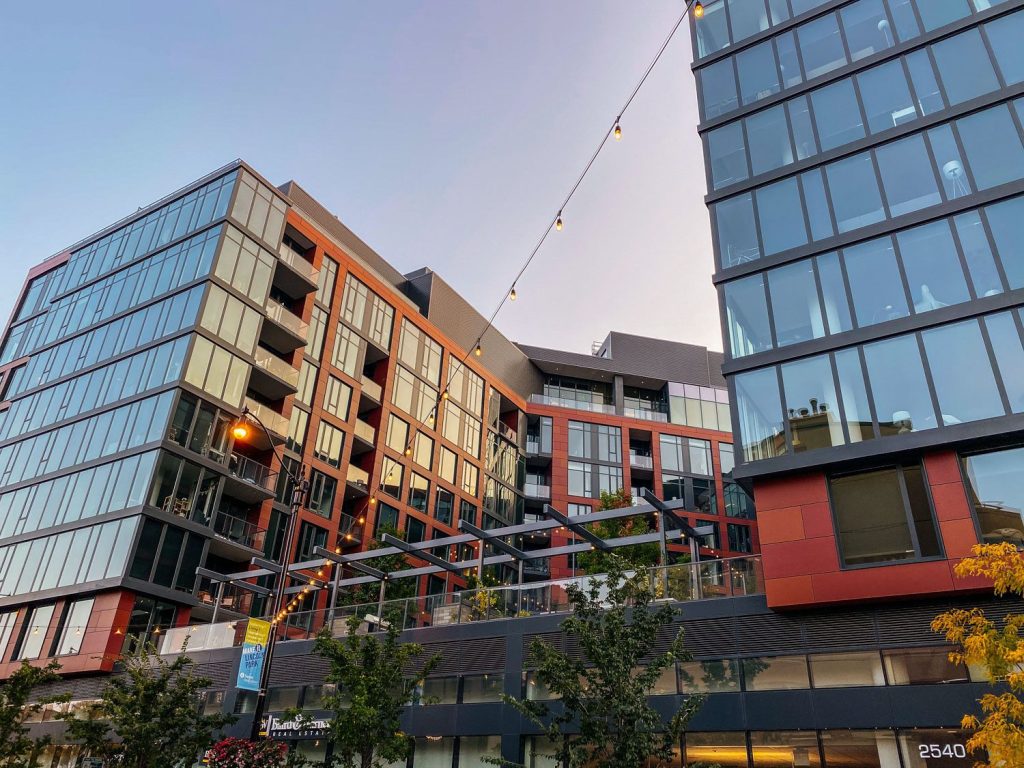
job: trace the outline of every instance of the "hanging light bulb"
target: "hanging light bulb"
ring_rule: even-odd
[[[515,301],[517,299],[517,295],[516,290],[514,284],[511,289],[509,294],[509,298],[511,301]]]
[[[447,389],[445,389],[442,393],[442,399],[445,400],[449,399],[449,393]]]
[[[405,454],[407,457],[412,455],[412,450],[411,446],[407,446],[405,450]]]
[[[698,0],[695,4],[693,8],[693,14],[695,19],[699,19],[703,18],[704,14],[704,8],[702,3]]]
[[[474,353],[479,358],[482,354],[482,347],[480,343],[478,342],[475,348]]]
[[[358,523],[360,524],[364,524],[365,522],[365,518],[364,516],[360,516],[358,519]]]
[[[620,141],[622,136],[622,132],[618,117],[617,117],[614,127],[613,132],[614,137],[616,141]]]
[[[376,504],[376,500],[375,496],[371,496],[369,500],[369,503],[371,506]]]
[[[560,232],[563,228],[563,223],[561,213],[561,211],[559,211],[555,221],[555,229]]]
[[[243,440],[249,436],[249,427],[243,420],[239,420],[232,426],[232,435],[237,440]]]

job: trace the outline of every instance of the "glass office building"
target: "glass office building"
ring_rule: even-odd
[[[1017,461],[1024,423],[1024,353],[1021,308],[1024,297],[1024,3],[998,0],[717,0],[692,27],[714,251],[739,464],[735,473],[752,484],[763,524],[781,530],[775,544],[791,552],[828,551],[827,561],[769,574],[769,602],[778,606],[882,596],[890,589],[871,572],[894,565],[931,570],[913,589],[923,594],[958,589],[945,563],[966,554],[977,541],[1024,541],[1024,466]],[[784,534],[786,509],[800,509],[816,521]]]

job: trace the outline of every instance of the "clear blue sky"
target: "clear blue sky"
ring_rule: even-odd
[[[27,268],[93,231],[238,156],[276,183],[296,179],[400,271],[430,266],[488,315],[682,9],[682,0],[424,0],[420,2],[333,0],[292,3],[187,1],[161,4],[115,1],[76,3],[8,3],[0,14],[6,42],[0,52],[0,180],[0,259],[7,277],[0,285],[0,315],[7,318]],[[682,28],[622,122],[624,140],[607,148],[565,214],[566,228],[550,238],[519,287],[519,299],[500,314],[497,327],[514,340],[582,351],[612,329],[721,347],[699,141],[688,29]]]

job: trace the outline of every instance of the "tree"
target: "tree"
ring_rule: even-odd
[[[647,699],[664,670],[692,658],[685,649],[683,632],[680,628],[664,653],[654,653],[661,631],[673,625],[677,610],[667,604],[652,610],[652,588],[645,572],[634,573],[622,558],[610,557],[606,577],[589,579],[584,587],[574,583],[566,589],[574,613],[560,625],[567,640],[580,648],[578,659],[537,638],[531,645],[531,659],[540,683],[560,699],[560,706],[506,696],[503,700],[539,726],[555,746],[552,758],[573,768],[596,764],[606,768],[640,768],[651,756],[667,764],[683,729],[703,703],[703,696],[691,696],[666,724]]]
[[[25,724],[30,717],[39,713],[46,704],[60,700],[56,697],[45,698],[29,703],[33,691],[40,686],[57,680],[60,665],[53,661],[45,667],[36,667],[23,660],[20,667],[0,684],[0,766],[34,765],[36,757],[49,742],[49,738],[33,738],[29,736],[29,729]]]
[[[981,609],[951,610],[937,616],[932,623],[932,630],[945,634],[946,639],[956,647],[948,656],[953,663],[984,667],[991,683],[1006,685],[1002,693],[987,693],[978,701],[984,717],[968,714],[962,719],[962,728],[974,731],[966,744],[969,751],[987,750],[988,761],[975,763],[982,768],[1006,768],[1024,765],[1024,702],[1020,699],[1024,689],[1024,614],[1008,614],[1000,626],[986,617]],[[955,566],[955,572],[958,577],[980,576],[993,581],[995,595],[1024,595],[1024,561],[1016,547],[1009,543],[976,545],[973,549],[974,556],[963,560]]]
[[[598,550],[583,553],[578,556],[577,561],[581,570],[590,575],[602,574],[608,571],[608,562],[610,557],[620,557],[634,567],[649,567],[657,564],[660,554],[658,544],[651,543],[619,548],[614,554]],[[646,518],[638,516],[629,517],[592,524],[589,529],[603,538],[609,539],[641,534],[649,532],[649,525]],[[622,488],[614,492],[601,492],[599,511],[623,508],[632,506],[632,496]]]
[[[329,632],[321,632],[315,643],[315,652],[327,660],[330,666],[324,682],[335,684],[334,691],[324,697],[322,707],[331,713],[328,723],[328,737],[332,744],[332,762],[348,768],[380,768],[408,756],[412,740],[401,731],[400,718],[405,707],[413,698],[419,686],[440,662],[439,654],[422,660],[423,650],[419,644],[400,642],[398,628],[392,623],[385,632],[374,635],[358,635],[359,617],[351,617],[348,622],[348,632],[343,638],[333,638]]]
[[[209,768],[297,768],[306,762],[289,751],[285,743],[268,739],[258,741],[229,737],[213,745],[207,754]]]
[[[338,606],[348,606],[377,603],[379,598],[379,582],[373,582],[352,587],[339,594]],[[401,570],[408,567],[405,553],[397,552],[392,554],[379,556],[361,561],[361,563],[386,573]],[[386,600],[404,599],[415,595],[417,583],[415,578],[388,581]],[[381,526],[379,533],[399,538],[404,540],[404,536],[392,526]],[[371,550],[385,546],[375,539],[371,539],[367,544],[366,549]]]
[[[192,659],[181,653],[172,662],[156,655],[151,648],[141,646],[137,651],[122,657],[123,670],[111,677],[104,688],[100,700],[80,717],[72,714],[66,717],[68,737],[82,744],[90,755],[110,758],[124,768],[174,768],[190,764],[209,747],[218,731],[237,719],[232,715],[205,714],[200,710],[201,692],[212,684],[211,679],[194,675]]]

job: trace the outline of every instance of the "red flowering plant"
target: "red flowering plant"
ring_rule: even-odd
[[[254,741],[232,737],[228,737],[213,745],[207,753],[204,762],[212,768],[285,768],[289,765],[287,744],[271,740]]]

